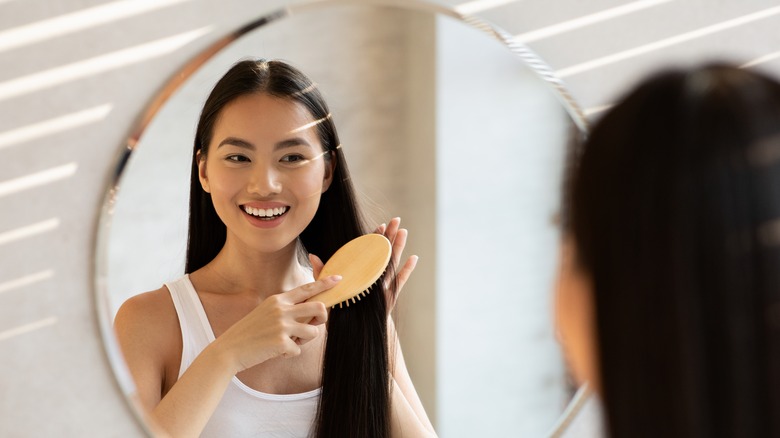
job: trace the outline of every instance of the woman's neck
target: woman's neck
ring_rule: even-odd
[[[312,280],[310,270],[306,267],[302,266],[298,259],[298,250],[296,241],[290,243],[287,247],[272,253],[264,253],[253,251],[239,245],[232,245],[229,238],[225,245],[215,258],[202,269],[202,275],[207,278],[208,290],[220,293],[231,293],[253,295],[263,300],[271,295],[290,290]]]

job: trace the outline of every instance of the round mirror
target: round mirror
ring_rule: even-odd
[[[557,212],[566,145],[573,132],[584,132],[584,118],[549,69],[524,46],[510,43],[502,32],[473,18],[465,18],[448,9],[423,3],[353,2],[328,1],[296,6],[261,18],[219,41],[172,80],[142,118],[122,153],[115,182],[109,189],[98,240],[97,289],[107,345],[122,387],[131,400],[134,390],[109,327],[117,309],[129,296],[154,289],[183,275],[187,233],[188,197],[192,143],[199,112],[214,83],[238,60],[248,58],[281,59],[295,66],[316,82],[329,104],[360,200],[376,225],[399,215],[410,236],[405,254],[418,254],[419,263],[401,296],[395,318],[409,373],[439,435],[449,437],[500,436],[542,437],[548,435],[573,394],[554,335],[551,305],[558,239],[554,218]]]

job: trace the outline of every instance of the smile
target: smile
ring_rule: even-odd
[[[253,208],[248,206],[243,206],[242,209],[248,214],[259,218],[263,220],[272,220],[283,215],[288,211],[290,207],[285,206],[285,207],[266,209]]]

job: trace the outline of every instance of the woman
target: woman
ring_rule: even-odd
[[[360,305],[328,312],[320,303],[304,303],[306,299],[334,286],[340,279],[337,275],[315,281],[324,261],[346,242],[367,232],[358,208],[330,112],[315,85],[299,71],[280,61],[250,60],[237,63],[219,81],[206,101],[199,121],[194,144],[186,273],[181,279],[127,301],[118,312],[114,326],[142,402],[154,421],[171,436],[248,436],[387,437],[435,435],[409,377],[388,315],[396,294],[414,268],[416,257],[409,258],[396,277],[387,274]],[[378,230],[394,242],[393,263],[397,264],[407,236],[396,218]]]
[[[572,369],[579,382],[589,381],[603,400],[610,437],[780,437],[780,85],[766,76],[720,64],[690,69],[665,71],[641,83],[596,124],[570,171],[566,200],[562,274],[557,300],[558,328]]]

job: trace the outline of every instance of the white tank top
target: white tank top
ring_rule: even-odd
[[[260,392],[247,386],[234,376],[212,416],[200,436],[204,438],[219,437],[239,437],[288,438],[297,437],[304,438],[308,436],[316,414],[316,409],[321,389],[316,389],[305,393],[280,395]],[[214,341],[215,337],[200,300],[188,276],[188,275],[166,285],[171,295],[178,317],[182,334],[182,353],[179,378],[193,361],[208,344]]]

